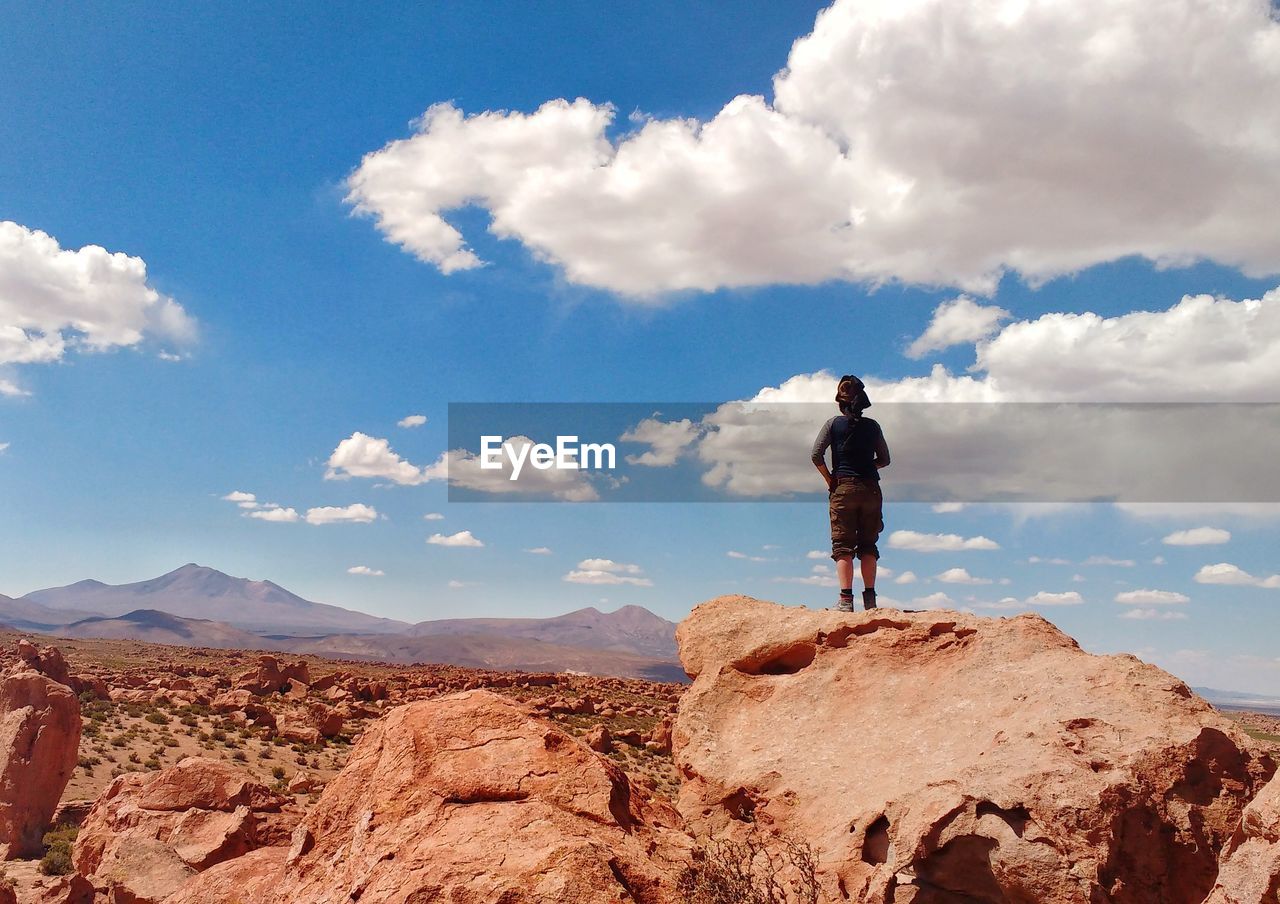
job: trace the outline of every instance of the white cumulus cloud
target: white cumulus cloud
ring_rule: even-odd
[[[1004,271],[1017,271],[1032,283],[1135,254],[1169,267],[1209,258],[1256,275],[1280,271],[1280,244],[1272,214],[1280,205],[1280,68],[1280,25],[1262,0],[1080,0],[1070,3],[975,0],[837,0],[779,63],[770,99],[743,93],[707,120],[640,118],[638,127],[611,138],[614,108],[582,100],[550,100],[532,113],[489,111],[468,115],[450,104],[437,104],[415,123],[414,133],[365,156],[349,181],[348,200],[390,240],[447,273],[483,265],[446,213],[471,205],[486,209],[494,235],[517,240],[572,281],[644,299],[670,291],[838,279],[947,285],[988,295]]]
[[[648,444],[650,450],[637,455],[626,455],[625,459],[629,464],[652,467],[668,467],[674,465],[681,455],[698,437],[701,428],[688,419],[673,421],[662,421],[655,418],[647,418],[621,435],[620,441]]]
[[[195,337],[195,323],[181,306],[149,285],[144,260],[90,244],[77,250],[63,249],[54,237],[9,221],[0,221],[0,366],[61,361],[69,351],[99,351],[138,345],[147,337],[185,343]],[[7,379],[0,386],[0,394],[13,395],[27,393]]]
[[[1215,545],[1225,544],[1231,540],[1231,534],[1228,530],[1210,527],[1202,527],[1178,531],[1164,537],[1162,541],[1165,545],[1186,546]]]
[[[1214,584],[1261,587],[1271,589],[1280,588],[1280,574],[1272,575],[1266,578],[1255,576],[1231,563],[1218,563],[1204,566],[1192,577],[1196,582],[1206,584]]]
[[[1011,319],[1012,314],[999,307],[981,305],[968,296],[962,295],[937,306],[925,332],[910,344],[907,350],[908,357],[921,358],[930,352],[943,350],[958,344],[974,344],[995,332],[1003,320]]]
[[[423,483],[432,478],[424,470],[406,461],[391,449],[389,441],[356,431],[348,438],[341,441],[331,454],[325,476],[329,480],[345,480],[353,477],[386,479],[401,485],[415,485]]]
[[[966,569],[961,567],[955,567],[946,570],[935,576],[937,580],[944,583],[975,585],[991,584],[992,580],[977,577],[970,575]]]
[[[247,512],[247,517],[271,522],[292,523],[301,520],[298,512],[292,508],[276,506]]]
[[[372,507],[358,502],[344,507],[329,506],[309,508],[305,517],[306,522],[313,525],[321,525],[337,523],[369,523],[377,519],[379,513]]]
[[[415,428],[427,424],[427,419],[426,415],[416,414],[407,416],[397,422],[397,426],[404,428]]]
[[[589,558],[579,562],[577,567],[582,570],[611,572],[636,575],[642,573],[643,569],[635,564],[618,562],[605,558]]]
[[[605,558],[589,558],[579,562],[576,568],[564,575],[562,580],[572,583],[598,585],[615,585],[626,584],[645,587],[652,586],[652,580],[641,576],[644,570],[636,564],[619,562]]]
[[[431,545],[450,547],[484,547],[484,543],[473,535],[470,530],[463,530],[450,535],[435,533],[428,537],[426,542]]]

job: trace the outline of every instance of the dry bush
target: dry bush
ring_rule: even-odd
[[[808,843],[784,836],[771,836],[765,834],[753,823],[744,840],[708,839],[699,844],[693,852],[693,862],[684,869],[678,880],[678,890],[687,904],[818,904],[819,889],[816,874],[819,855]]]

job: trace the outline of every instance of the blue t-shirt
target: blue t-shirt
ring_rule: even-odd
[[[875,462],[878,452],[887,462],[888,452],[880,425],[871,418],[837,415],[826,422],[816,438],[812,451],[812,459],[815,464],[823,461],[828,447],[832,449],[831,473],[837,477],[859,477],[878,481],[879,475]]]

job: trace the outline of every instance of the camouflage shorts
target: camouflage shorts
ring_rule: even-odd
[[[830,494],[829,503],[833,559],[867,555],[879,557],[877,540],[884,528],[882,496],[878,481],[858,478],[841,478]]]

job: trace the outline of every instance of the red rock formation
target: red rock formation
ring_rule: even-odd
[[[42,837],[77,762],[81,727],[79,702],[72,689],[20,663],[0,679],[0,855],[5,859],[40,855],[42,849]]]
[[[85,817],[74,848],[74,867],[114,901],[153,902],[163,899],[199,871],[262,846],[279,845],[288,838],[300,815],[283,797],[252,781],[248,776],[220,762],[190,756],[174,766],[153,774],[129,773],[116,778]]]
[[[1224,851],[1217,884],[1204,904],[1280,904],[1280,778],[1274,778],[1245,809],[1239,828]]]
[[[365,732],[344,770],[330,782],[295,834],[287,857],[262,852],[215,867],[184,887],[168,904],[190,904],[237,900],[250,904],[292,901],[474,901],[668,904],[675,900],[672,871],[689,843],[674,827],[679,819],[671,808],[649,800],[614,764],[507,699],[483,690],[399,706]]]
[[[872,904],[955,901],[1051,904],[1199,904],[1215,883],[1218,852],[1237,826],[1245,803],[1275,766],[1251,753],[1235,728],[1172,676],[1129,656],[1091,656],[1038,615],[994,620],[939,610],[910,614],[886,609],[854,615],[779,606],[743,597],[725,597],[699,606],[678,630],[682,661],[696,681],[683,698],[674,731],[675,760],[685,779],[678,806],[697,834],[731,834],[744,819],[802,839],[818,849],[826,896]]]

